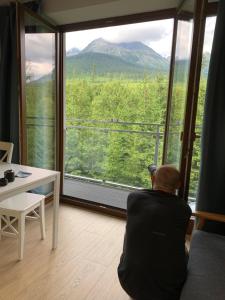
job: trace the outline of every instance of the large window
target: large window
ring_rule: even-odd
[[[138,23],[88,29],[65,33],[64,80],[64,107],[64,140],[61,135],[60,140],[64,141],[59,155],[63,154],[63,161],[59,162],[63,166],[64,177],[63,194],[74,197],[102,203],[99,197],[101,188],[108,187],[103,193],[111,193],[112,189],[119,191],[128,191],[133,188],[145,188],[150,186],[147,165],[153,163],[159,165],[163,162],[175,164],[178,168],[185,160],[183,150],[189,144],[190,128],[184,125],[187,104],[189,109],[193,109],[186,100],[193,91],[189,80],[189,71],[193,69],[193,61],[191,60],[193,31],[198,32],[193,25],[194,8],[195,2],[184,1],[173,19],[144,22],[140,20]],[[25,10],[24,27],[24,37],[22,27],[21,34],[24,38],[25,72],[25,83],[22,107],[22,119],[24,123],[23,136],[23,159],[28,164],[49,169],[55,168],[56,156],[56,67],[56,32],[52,26]],[[189,199],[194,200],[196,196],[200,161],[200,141],[208,67],[215,22],[215,18],[208,18],[206,26],[203,58],[196,125],[196,140],[194,144],[189,195]],[[118,193],[108,205],[125,208],[125,200],[122,206],[115,202],[121,197]],[[94,185],[99,187],[93,197]],[[196,5],[196,11],[200,15],[200,6]]]
[[[149,177],[146,166],[150,163],[160,164],[162,160],[163,140],[165,125],[171,50],[173,27],[173,19],[165,20],[104,28],[79,31],[66,33],[66,55],[65,59],[66,97],[65,123],[66,127],[65,159],[65,179],[88,180],[124,187],[149,187]],[[64,194],[68,192],[65,187]]]

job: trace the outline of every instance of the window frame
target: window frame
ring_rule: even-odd
[[[61,197],[64,201],[76,204],[76,205],[106,212],[110,214],[122,216],[126,216],[126,211],[118,208],[107,207],[105,208],[100,204],[89,202],[87,203],[79,199],[68,197],[62,194],[62,190],[64,167],[64,94],[64,70],[65,34],[66,32],[105,27],[160,20],[174,18],[174,30],[172,40],[170,71],[170,81],[168,89],[167,106],[167,121],[169,117],[170,102],[172,87],[172,81],[174,65],[174,56],[176,44],[177,20],[177,8],[122,16],[75,23],[57,26],[52,25],[47,21],[21,4],[17,2],[17,24],[18,48],[19,78],[20,94],[19,98],[20,106],[20,132],[21,138],[20,145],[21,153],[20,162],[26,165],[26,135],[24,123],[26,114],[25,107],[25,68],[23,63],[25,55],[24,42],[24,10],[36,18],[55,31],[56,41],[56,84],[57,88],[56,93],[56,112],[57,116],[56,129],[56,169],[61,171]],[[201,65],[201,59],[204,35],[204,25],[206,17],[216,15],[218,6],[218,3],[210,3],[206,0],[197,1],[197,8],[195,12],[195,22],[193,39],[197,42],[197,46],[192,50],[190,71],[189,74],[188,93],[185,112],[185,122],[182,146],[181,163],[182,186],[179,194],[187,201],[188,192],[191,168],[191,164],[194,136],[195,121],[196,117],[199,80]],[[168,131],[168,120],[165,129],[165,136]],[[197,54],[197,59],[193,59],[196,52]],[[165,142],[166,136],[164,139],[164,147],[166,147]]]

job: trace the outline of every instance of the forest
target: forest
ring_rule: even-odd
[[[65,162],[65,175],[88,180],[97,180],[106,184],[114,184],[124,187],[150,187],[149,178],[147,167],[150,163],[161,164],[162,160],[168,92],[168,75],[158,73],[153,75],[143,74],[137,78],[129,78],[122,73],[111,76],[100,76],[94,72],[80,76],[68,76],[65,81]],[[46,80],[42,79],[28,83],[26,87],[28,155],[28,163],[38,167],[53,168],[55,160],[55,131],[56,125],[54,80]],[[181,145],[180,137],[182,132],[186,93],[186,79],[183,72],[183,77],[175,76],[173,90],[169,136],[169,144],[167,156],[167,162],[179,166]],[[200,164],[200,139],[195,139],[189,196],[195,199],[198,180],[198,175]],[[202,75],[200,85],[196,126],[196,133],[201,135],[201,130],[206,83],[206,77]]]
[[[123,78],[109,80],[102,77],[88,77],[80,79],[66,79],[66,137],[65,160],[65,170],[67,174],[101,180],[107,183],[111,182],[134,187],[149,187],[149,176],[147,170],[148,164],[152,163],[161,164],[165,126],[168,85],[168,77],[164,75],[159,75],[152,77],[146,76],[141,80],[134,80]],[[185,86],[182,82],[176,82],[174,86],[172,111],[167,162],[178,166],[180,155],[180,136],[183,124]],[[190,196],[195,198],[200,160],[200,138],[195,142],[191,177]],[[202,77],[200,89],[196,131],[200,134],[201,130],[204,97],[206,80]]]

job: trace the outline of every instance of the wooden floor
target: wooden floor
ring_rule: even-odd
[[[47,238],[43,241],[40,240],[40,235],[39,224],[35,222],[28,222],[26,225],[26,232],[24,260],[20,262],[17,261],[17,243],[14,239],[3,237],[0,243],[0,300],[34,300],[38,299],[47,300],[51,299],[92,300],[128,300],[129,298],[120,287],[117,276],[117,267],[122,248],[125,225],[125,221],[115,218],[87,211],[66,205],[61,205],[60,209],[59,232],[59,245],[56,251],[51,251],[51,247],[52,207],[47,207],[46,212]]]

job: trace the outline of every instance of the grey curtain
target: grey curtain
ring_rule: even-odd
[[[202,154],[198,197],[197,204],[197,209],[210,212],[225,214],[225,0],[221,0],[219,4],[217,19],[210,62],[207,87],[203,125]],[[221,224],[216,222],[208,222],[205,227],[205,230],[219,233],[225,235],[225,224]]]
[[[7,7],[0,7],[0,140],[13,142],[14,144],[13,162],[19,162],[19,115],[18,92],[18,71],[16,55],[16,13],[15,6],[9,6]]]

